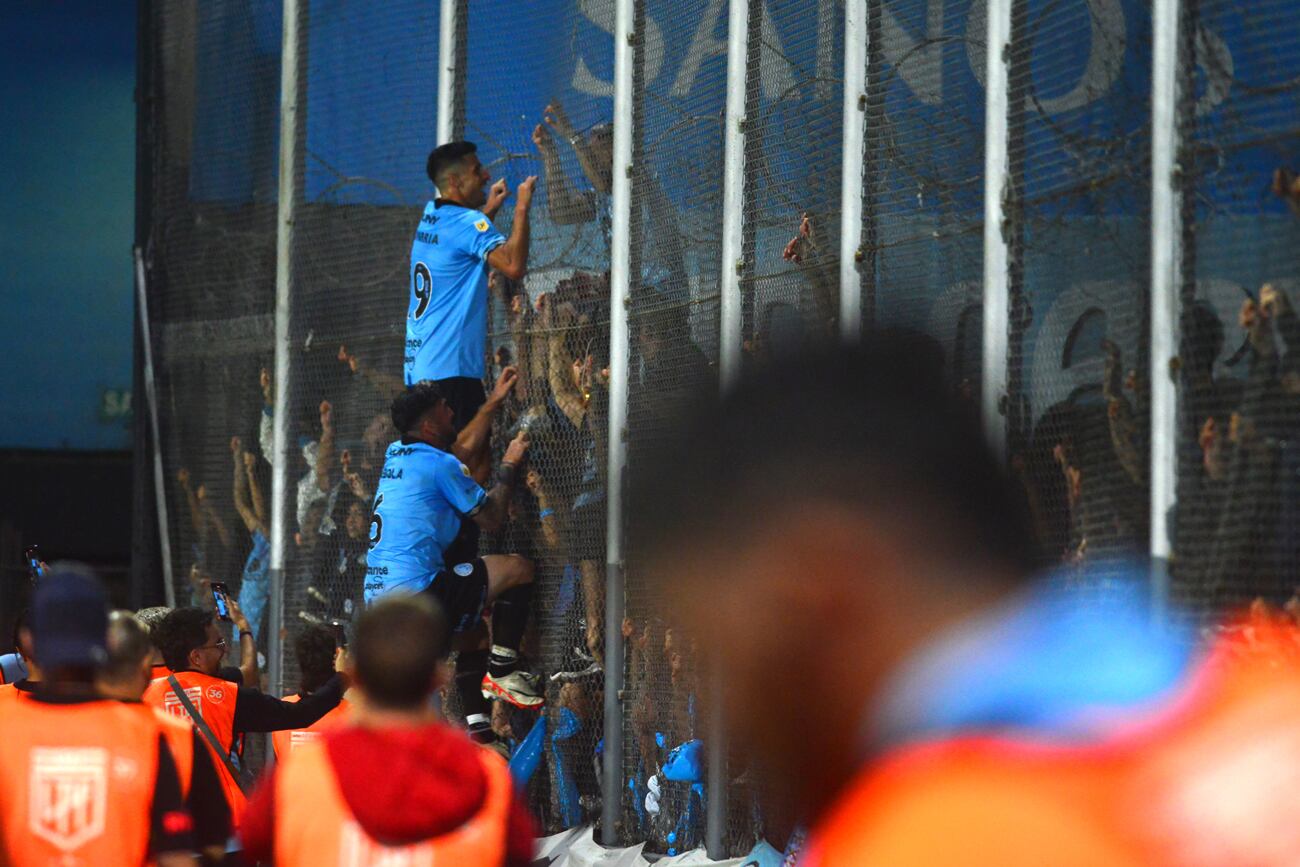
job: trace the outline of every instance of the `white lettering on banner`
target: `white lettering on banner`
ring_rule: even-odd
[[[645,41],[645,74],[647,82],[652,81],[659,75],[664,61],[664,44],[661,30],[655,21],[647,14]],[[571,84],[576,91],[593,96],[613,98],[614,89],[613,82],[600,79],[590,70],[584,58],[579,54]],[[612,36],[615,28],[615,0],[577,0],[578,11],[594,25],[604,32]]]
[[[713,35],[726,11],[725,0],[712,0],[701,19],[670,92],[671,96],[679,98],[689,95],[703,62],[713,57],[727,55],[727,38],[717,39]],[[776,99],[786,94],[796,84],[792,70],[766,2],[762,6],[760,72],[763,96],[769,99]],[[647,81],[651,80],[647,72]]]
[[[108,751],[103,748],[63,748],[35,747],[31,753],[29,788],[29,831],[65,852],[71,852],[103,834],[106,822]]]

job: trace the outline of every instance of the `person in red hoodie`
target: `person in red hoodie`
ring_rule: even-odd
[[[261,784],[250,801],[240,833],[245,860],[279,865],[378,864],[405,857],[412,863],[443,863],[477,867],[523,867],[531,862],[536,827],[514,785],[504,760],[441,721],[431,699],[447,679],[448,624],[434,601],[423,595],[383,599],[363,614],[356,628],[348,671],[358,697],[348,724],[294,750]]]

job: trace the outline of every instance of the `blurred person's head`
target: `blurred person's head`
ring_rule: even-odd
[[[153,636],[154,641],[162,652],[164,664],[175,672],[191,670],[212,676],[217,676],[226,650],[226,643],[216,625],[214,612],[197,607],[180,607],[173,610],[158,624]]]
[[[676,304],[666,304],[661,300],[657,290],[647,287],[639,291],[633,303],[643,310],[634,316],[637,351],[646,359],[652,361],[672,342],[682,342],[690,339],[690,328],[685,308]]]
[[[49,576],[42,579],[35,588],[29,622],[22,628],[21,643],[30,649],[45,680],[54,683],[92,684],[97,669],[107,662],[106,637],[108,614],[108,598],[103,586],[91,570],[78,564],[56,563]]]
[[[940,631],[974,614],[1020,586],[1033,564],[1033,539],[1019,494],[984,441],[978,419],[954,401],[932,364],[913,365],[906,340],[891,335],[856,349],[840,348],[812,354],[745,376],[719,405],[698,408],[687,425],[634,480],[629,549],[645,552],[644,575],[668,588],[672,614],[728,678],[721,698],[727,705],[729,723],[757,761],[771,762],[774,778],[793,781],[792,797],[813,808],[849,777],[869,732],[867,708],[897,666]]]
[[[492,176],[481,163],[476,153],[477,147],[473,142],[458,141],[444,144],[434,149],[427,159],[427,172],[430,179],[436,186],[442,198],[469,208],[480,208],[487,202],[487,189]]]
[[[154,606],[138,610],[135,614],[135,618],[148,632],[153,648],[152,660],[153,664],[162,664],[163,660],[161,652],[157,645],[155,638],[157,627],[173,609],[167,606]]]
[[[152,672],[153,647],[148,630],[129,611],[114,610],[109,614],[106,638],[107,660],[96,676],[96,689],[102,696],[131,701],[139,700],[150,683]]]
[[[403,437],[415,439],[441,447],[449,446],[455,440],[454,413],[437,384],[424,380],[396,397],[391,404],[391,415],[394,426]]]
[[[333,629],[323,624],[309,624],[298,633],[294,640],[294,649],[300,672],[300,685],[303,692],[309,694],[319,690],[334,674],[334,660],[336,649],[336,642]]]
[[[610,175],[612,171],[614,147],[613,126],[609,121],[594,125],[586,134],[585,141],[588,152],[597,171],[604,175]]]
[[[433,695],[448,678],[444,661],[448,649],[449,633],[446,618],[433,600],[422,595],[386,598],[366,610],[358,620],[350,650],[349,671],[352,681],[364,695],[366,706],[381,711],[418,712],[427,708]]]

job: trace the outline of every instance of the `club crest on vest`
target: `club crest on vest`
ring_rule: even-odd
[[[67,852],[71,852],[103,834],[105,829],[109,752],[103,748],[64,748],[38,747],[32,749],[29,782],[29,829],[36,836]]]

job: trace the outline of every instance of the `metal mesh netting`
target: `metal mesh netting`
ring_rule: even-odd
[[[610,208],[612,141],[613,4],[474,2],[469,4],[464,137],[479,144],[479,157],[495,178],[505,178],[512,191],[495,222],[507,234],[513,221],[514,188],[529,174],[539,178],[530,217],[531,237],[528,274],[518,284],[494,274],[488,339],[492,372],[512,364],[520,369],[520,385],[497,421],[497,455],[516,430],[526,427],[532,440],[526,489],[517,492],[509,525],[496,537],[483,539],[482,551],[523,554],[536,562],[537,576],[532,623],[523,648],[547,680],[543,768],[532,777],[531,802],[547,831],[590,823],[599,809],[598,746],[602,733],[603,682],[600,667],[604,638],[605,488],[608,417]],[[528,733],[538,713],[506,712],[498,702],[497,729],[516,743]]]
[[[1089,575],[1106,574],[1095,565],[1144,553],[1148,536],[1148,377],[1150,154],[1150,17],[1141,5],[1020,3],[1013,6],[1009,94],[1009,160],[1012,188],[1009,211],[1010,301],[1007,425],[1010,454],[1025,476],[1034,514],[1049,557],[1092,568]]]
[[[532,435],[531,465],[502,532],[482,537],[481,553],[519,553],[536,562],[538,580],[524,653],[548,685],[544,711],[496,714],[497,732],[518,745],[540,719],[546,727],[529,799],[548,832],[599,820],[601,760],[621,764],[617,838],[669,854],[703,843],[709,794],[694,748],[709,762],[709,676],[663,593],[627,551],[622,756],[601,756],[611,292],[615,0],[459,1],[455,135],[478,143],[481,162],[512,191],[494,222],[510,233],[516,184],[538,174],[527,277],[490,279],[486,388],[511,364],[521,378],[494,420],[494,465],[517,429]],[[1004,236],[1011,255],[1007,431],[1011,463],[1022,476],[1050,560],[1106,563],[1146,551],[1148,514],[1151,25],[1146,3],[1015,1],[1009,68],[1009,182]],[[720,372],[720,275],[739,269],[746,364],[831,336],[837,318],[845,7],[833,0],[747,4],[741,262],[721,262],[728,11],[727,0],[637,0],[634,12],[627,464],[635,466],[694,400],[714,400]],[[392,430],[387,406],[401,389],[411,244],[432,189],[424,165],[436,137],[438,3],[301,2],[291,285],[289,431],[283,675],[296,686],[293,640],[306,623],[353,617],[361,601],[371,502]],[[204,602],[203,578],[228,582],[267,648],[269,535],[275,295],[282,19],[280,2],[152,3],[155,89],[149,278],[175,588],[179,603]],[[1206,615],[1259,593],[1282,596],[1296,583],[1297,394],[1296,266],[1286,258],[1300,218],[1295,109],[1300,47],[1284,26],[1289,6],[1184,0],[1183,7],[1183,324],[1178,371],[1180,454],[1174,581],[1177,598]],[[981,380],[986,4],[969,0],[868,0],[860,274],[866,324],[919,332],[916,363],[942,363],[954,387],[978,404]],[[729,752],[725,845],[733,854],[787,836],[788,821],[742,754]],[[444,706],[458,720],[461,709],[453,689]]]
[[[726,8],[719,2],[674,3],[644,0],[637,3],[633,30],[639,34],[633,65],[634,125],[631,224],[630,380],[628,384],[627,461],[631,469],[693,401],[704,399],[716,389],[719,322],[720,241],[726,65]],[[641,551],[626,551],[626,661],[623,774],[624,794],[619,836],[626,844],[646,839],[649,851],[680,852],[703,844],[705,800],[702,778],[663,772],[675,749],[687,750],[704,738],[700,660],[691,638],[672,628],[673,613],[662,593],[637,567]]]
[[[906,329],[925,335],[926,351],[943,359],[950,381],[977,403],[981,372],[983,202],[984,182],[983,149],[985,25],[983,5],[965,0],[918,2],[868,3],[867,101],[863,162],[863,221],[860,270],[864,294],[864,321],[881,328]]]
[[[1300,42],[1293,5],[1276,2],[1240,4],[1201,0],[1184,4],[1181,49],[1184,205],[1181,364],[1179,375],[1179,488],[1175,523],[1174,597],[1204,616],[1261,595],[1280,602],[1300,580],[1296,479],[1300,469],[1297,408],[1300,391],[1300,334],[1293,305],[1300,282],[1293,250],[1300,239],[1294,171],[1300,167],[1297,151]]]
[[[437,9],[421,2],[394,2],[377,6],[356,0],[315,0],[299,7],[299,77],[297,164],[292,167],[298,196],[294,219],[291,280],[289,427],[289,520],[293,535],[286,554],[283,609],[285,630],[283,676],[287,690],[299,682],[293,642],[305,624],[351,619],[361,602],[372,501],[388,444],[398,438],[389,418],[389,404],[404,388],[402,365],[410,245],[430,188],[423,166],[435,139],[437,52],[427,46],[438,27]]]
[[[266,575],[266,526],[251,530],[236,509],[236,489],[250,480],[261,504],[269,498],[269,474],[257,443],[262,407],[259,370],[272,362],[281,24],[279,3],[181,3],[153,6],[155,106],[151,240],[147,255],[163,450],[177,604],[210,604],[202,580],[225,581],[238,594],[242,575]],[[251,470],[231,447],[233,436],[253,455]],[[259,613],[249,604],[250,620]]]

